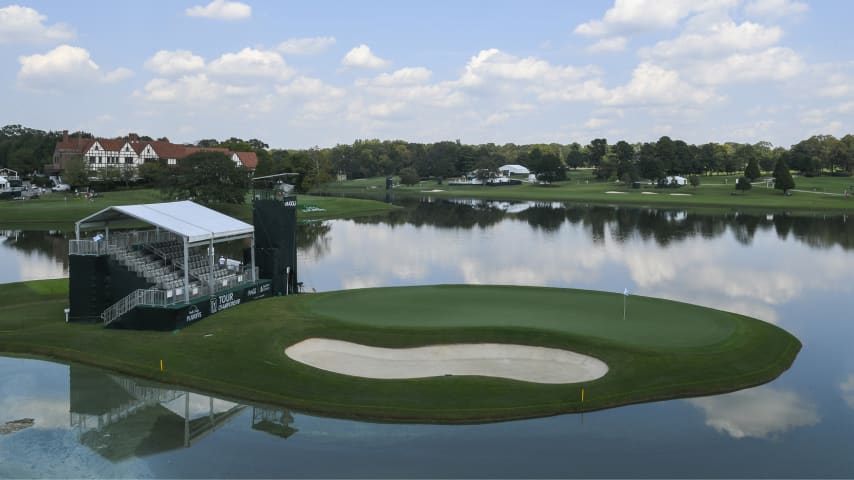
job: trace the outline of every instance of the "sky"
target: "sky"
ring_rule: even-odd
[[[654,141],[664,135],[691,143],[768,141],[784,148],[817,133],[841,136],[854,132],[854,41],[850,26],[854,1],[745,0],[481,1],[297,1],[154,0],[143,2],[105,1],[0,3],[0,122],[45,130],[85,130],[103,138],[136,133],[183,142],[233,137],[262,139],[273,148],[327,147],[370,138],[424,142],[456,140],[469,144],[587,143],[596,137],[633,142]]]

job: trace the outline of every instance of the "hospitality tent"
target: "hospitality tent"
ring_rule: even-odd
[[[517,164],[506,164],[498,168],[499,172],[510,174],[521,174],[525,175],[530,174],[530,170],[525,167]]]

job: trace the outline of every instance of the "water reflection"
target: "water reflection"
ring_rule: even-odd
[[[123,376],[84,366],[71,365],[69,369],[70,381],[70,426],[76,432],[81,443],[112,463],[135,457],[143,457],[172,450],[191,447],[235,418],[246,409],[252,409],[251,428],[285,438],[296,432],[291,426],[293,418],[288,411],[278,408],[242,405],[234,402],[191,392],[175,387],[162,386],[146,381]]]
[[[848,406],[854,409],[854,374],[850,374],[846,380],[841,383],[839,387],[841,391],[844,400]]]
[[[492,226],[507,218],[518,219],[546,232],[555,232],[566,223],[583,226],[594,242],[603,241],[607,230],[614,241],[625,241],[633,238],[652,239],[661,247],[696,237],[713,239],[729,231],[739,243],[749,246],[757,232],[774,230],[782,241],[790,236],[811,246],[825,248],[838,245],[847,250],[854,247],[854,222],[850,222],[847,215],[796,215],[787,213],[755,214],[736,212],[699,213],[690,211],[629,207],[596,206],[555,202],[515,202],[463,199],[440,200],[427,198],[420,201],[404,201],[405,208],[391,212],[387,216],[356,219],[358,223],[397,225],[411,224],[417,226],[429,225],[441,228],[468,229]]]
[[[685,401],[702,410],[706,417],[706,425],[721,433],[724,433],[734,438],[775,438],[791,429],[816,425],[820,420],[816,405],[804,399],[797,392],[766,386],[762,386],[728,394],[711,397],[696,398]]]
[[[68,239],[66,233],[58,231],[34,231],[0,230],[0,263],[3,267],[0,271],[0,283],[4,283],[25,280],[62,277],[68,273]]]
[[[854,241],[854,224],[845,216],[821,217],[797,217],[786,214],[752,215],[734,213],[710,215],[685,211],[568,205],[551,202],[508,203],[466,199],[455,201],[435,200],[415,203],[384,217],[324,222],[329,228],[320,230],[316,238],[323,248],[301,248],[301,277],[308,289],[329,290],[384,286],[448,283],[529,285],[584,288],[618,291],[628,288],[640,295],[668,298],[740,313],[776,323],[780,318],[779,307],[814,292],[846,291],[848,274],[854,270],[854,257],[845,254]]]

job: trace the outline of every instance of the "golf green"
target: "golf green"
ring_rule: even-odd
[[[633,403],[727,392],[768,382],[788,369],[802,346],[796,338],[776,326],[741,315],[677,302],[615,293],[536,287],[452,285],[351,290],[265,299],[224,311],[180,332],[121,331],[93,325],[65,324],[58,313],[67,300],[67,287],[61,280],[0,285],[0,299],[7,300],[6,314],[0,318],[0,351],[45,356],[96,365],[117,371],[243,399],[279,404],[298,410],[336,416],[377,420],[453,423],[493,421],[602,409]],[[607,375],[584,383],[546,384],[492,377],[458,375],[411,379],[379,380],[333,373],[298,362],[284,354],[285,348],[311,338],[327,338],[376,347],[396,348],[454,344],[511,344],[562,349],[593,357],[608,365]],[[628,315],[623,319],[623,301]]]

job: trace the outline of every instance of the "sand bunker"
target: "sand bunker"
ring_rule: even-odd
[[[403,349],[374,347],[331,339],[311,338],[285,348],[285,354],[296,361],[328,371],[354,376],[379,379],[403,379],[432,377],[450,375],[472,375],[497,377],[539,383],[555,384],[574,383],[593,380],[604,376],[609,369],[605,363],[592,357],[560,349],[493,343],[440,345]]]
[[[607,191],[604,193],[609,194],[626,194],[629,192],[617,191]]]
[[[682,193],[671,193],[668,195],[675,196],[692,196],[692,194]]]
[[[642,194],[649,195],[658,195],[658,192],[653,192],[643,191]]]

